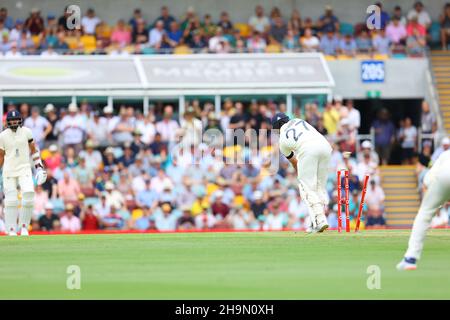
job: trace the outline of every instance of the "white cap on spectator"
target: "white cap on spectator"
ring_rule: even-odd
[[[49,146],[49,151],[52,152],[56,152],[58,149],[57,145],[55,144],[53,144]]]
[[[341,119],[340,123],[342,126],[346,125],[350,125],[348,124],[350,123],[348,118],[344,118],[342,119]]]
[[[216,198],[220,198],[223,197],[224,194],[222,190],[217,190],[214,194]]]
[[[335,95],[334,98],[335,101],[341,101],[342,103],[343,99],[341,95]]]
[[[449,145],[450,143],[450,139],[447,137],[446,137],[442,139],[442,145]]]
[[[171,190],[172,188],[172,183],[169,181],[165,180],[163,183],[163,190],[167,190],[165,189]]]
[[[55,108],[53,104],[50,103],[46,105],[44,109],[44,112],[47,113],[51,112],[55,110]]]
[[[366,148],[370,149],[372,148],[372,144],[369,140],[365,140],[364,142],[363,140],[362,147],[362,148]]]
[[[255,200],[261,200],[263,197],[263,192],[259,190],[256,190],[253,194],[254,201]]]
[[[105,106],[103,109],[103,113],[106,114],[112,114],[113,112],[113,107],[111,106]]]
[[[114,184],[111,182],[109,181],[105,183],[105,189],[108,190],[113,190],[114,188]]]
[[[45,209],[48,210],[53,210],[54,208],[53,204],[51,202],[47,202],[45,205]]]
[[[78,106],[74,103],[70,103],[68,107],[68,111],[71,112],[77,112],[78,110]]]

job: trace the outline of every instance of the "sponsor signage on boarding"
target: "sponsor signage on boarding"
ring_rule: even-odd
[[[383,83],[385,79],[385,65],[384,61],[372,60],[361,61],[361,81],[364,83]]]
[[[328,87],[334,85],[333,79],[323,58],[318,54],[277,54],[273,55],[257,54],[229,54],[227,55],[198,55],[167,57],[161,56],[144,57],[141,59],[149,87],[164,88],[195,88],[199,87],[206,88],[237,88],[250,87],[254,88],[261,87],[279,88],[294,87]]]

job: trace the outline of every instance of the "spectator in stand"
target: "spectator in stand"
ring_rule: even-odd
[[[178,44],[182,41],[183,33],[180,29],[178,24],[176,21],[172,21],[170,25],[170,27],[167,33],[168,38],[175,43]]]
[[[76,216],[74,214],[74,205],[71,203],[67,203],[69,204],[66,204],[64,213],[60,220],[61,226],[61,231],[66,232],[79,232],[81,229],[81,223],[80,219]]]
[[[163,37],[164,32],[165,33],[163,21],[159,20],[155,23],[155,27],[152,29],[151,30],[149,34],[149,46],[152,47],[156,47],[160,45]]]
[[[121,20],[118,20],[117,24],[113,31],[111,35],[111,41],[112,43],[116,43],[123,47],[130,44],[132,39],[130,29],[129,31],[126,25],[125,26],[125,22],[123,19],[119,19]]]
[[[138,19],[134,28],[133,26],[132,37],[132,43],[137,44],[144,44],[148,43],[148,31],[146,27],[145,22],[143,19]]]
[[[383,10],[383,6],[381,2],[376,2],[378,3],[374,4],[380,8],[380,22],[381,29],[385,29],[390,20],[390,18],[389,14],[385,11]]]
[[[288,29],[290,29],[293,31],[294,35],[298,37],[300,35],[303,24],[303,23],[300,12],[298,9],[293,9],[295,10],[292,10],[291,16],[288,21]]]
[[[69,49],[69,47],[66,41],[65,34],[65,32],[61,31],[57,33],[57,40],[54,46],[55,51],[62,54],[66,53]]]
[[[356,45],[358,52],[362,53],[366,53],[368,54],[372,52],[372,41],[367,31],[363,29],[360,33],[355,39]]]
[[[446,137],[444,137],[441,142],[441,146],[437,148],[436,149],[433,153],[432,158],[431,156],[432,163],[435,163],[436,161],[443,152],[450,149],[450,138]]]
[[[31,11],[30,16],[26,19],[25,23],[25,27],[31,34],[32,35],[39,35],[43,32],[45,28],[44,21],[40,14],[40,10],[37,8],[33,8]]]
[[[407,20],[405,16],[403,14],[402,10],[400,6],[395,6],[391,19],[391,22],[393,19],[397,19],[401,25],[406,26],[407,22]]]
[[[200,30],[196,30],[193,34],[192,38],[191,39],[188,43],[191,49],[193,49],[195,53],[203,52],[207,52],[208,43],[207,43]]]
[[[223,11],[220,16],[220,19],[217,25],[225,32],[229,32],[232,31],[233,27],[233,24],[230,19],[228,12],[224,11]]]
[[[140,8],[136,8],[133,12],[133,16],[130,19],[128,23],[131,26],[133,34],[136,32],[137,26],[139,22],[140,21],[144,21],[144,26],[145,24],[145,20],[143,17],[142,12]]]
[[[407,49],[409,54],[415,56],[422,56],[425,54],[426,44],[426,40],[425,36],[421,35],[419,30],[418,29],[414,29],[413,34],[408,36],[407,39],[406,43]]]
[[[163,22],[163,27],[166,32],[168,32],[170,29],[171,24],[176,21],[174,17],[171,15],[170,14],[168,7],[164,5],[164,6],[161,7],[161,13],[160,17],[157,18],[154,23],[155,27],[159,20]]]
[[[443,13],[440,15],[439,20],[441,28],[441,39],[442,47],[443,51],[448,49],[448,44],[450,36],[450,3],[446,3],[445,7],[444,5]]]
[[[144,231],[149,229],[150,227],[150,221],[152,212],[148,206],[144,206],[142,209],[142,216],[135,220],[134,223],[133,229],[138,230]]]
[[[247,41],[247,47],[249,51],[249,52],[256,53],[260,53],[264,52],[267,46],[267,44],[265,40],[258,31],[254,31],[252,37],[250,37]]]
[[[248,24],[253,32],[256,31],[261,34],[265,34],[269,32],[270,28],[270,21],[268,17],[264,15],[264,10],[262,6],[258,4],[255,8],[255,15],[249,18]]]
[[[315,36],[314,36],[311,28],[306,28],[304,32],[304,34],[300,41],[301,45],[303,51],[308,52],[317,52],[318,49],[320,44],[319,39]]]
[[[406,42],[407,32],[404,24],[401,23],[398,17],[394,16],[389,24],[386,29],[386,34],[390,41],[395,45],[404,45]]]
[[[82,229],[85,230],[98,230],[99,228],[99,220],[94,211],[92,205],[88,205],[87,208],[80,213],[80,218],[82,222]]]
[[[99,23],[102,22],[100,18],[96,16],[95,10],[93,8],[89,8],[86,12],[86,16],[84,16],[81,20],[81,25],[83,28],[84,33],[90,35],[95,35],[96,28]]]
[[[58,183],[58,193],[61,199],[65,202],[69,202],[74,203],[78,201],[78,197],[81,192],[80,185],[67,171],[63,173],[63,179],[61,179]]]
[[[212,18],[210,14],[206,14],[204,17],[203,23],[201,25],[201,29],[206,38],[209,39],[215,35],[218,28],[216,24],[213,23]],[[223,29],[221,29],[222,31],[223,34]]]
[[[355,40],[353,39],[352,35],[348,34],[347,33],[339,42],[339,47],[338,52],[341,54],[348,56],[354,57],[356,54],[357,48]]]
[[[9,32],[9,41],[14,41],[18,42],[19,41],[21,37],[21,33],[25,30],[27,36],[29,39],[31,35],[28,31],[24,29],[24,21],[20,19],[17,19],[13,29],[12,28]],[[0,31],[0,33],[3,33],[4,29],[3,31]],[[0,20],[1,22],[1,18]]]
[[[325,8],[325,13],[319,19],[317,23],[320,32],[325,33],[332,32],[334,33],[339,30],[339,22],[338,18],[334,15],[332,7],[328,4]]]
[[[348,110],[347,117],[348,118],[350,127],[355,130],[358,131],[360,127],[361,121],[361,117],[360,112],[358,109],[354,108],[354,104],[353,100],[349,99],[346,103],[346,106]]]
[[[220,53],[226,51],[226,50],[229,46],[227,39],[223,36],[223,32],[221,28],[217,28],[215,35],[209,39],[208,48],[209,46],[209,51],[213,53]]]
[[[373,121],[372,126],[375,132],[375,147],[376,151],[380,157],[383,165],[387,165],[391,154],[392,146],[395,140],[395,127],[393,123],[390,119],[389,112],[385,109],[381,109],[377,115],[377,119]]]
[[[357,161],[360,162],[364,161],[365,156],[367,153],[370,157],[370,161],[377,164],[377,166],[380,162],[380,161],[379,157],[375,150],[373,150],[373,146],[371,142],[368,140],[366,140],[362,142],[361,147],[361,152],[358,153],[357,157]]]
[[[155,216],[155,222],[157,230],[162,231],[175,231],[176,229],[177,223],[177,219],[176,215],[172,212],[172,206],[166,203],[161,206],[162,213]]]
[[[18,57],[22,56],[22,54],[19,50],[18,52],[17,42],[13,41],[14,42],[10,42],[10,47],[9,51],[5,52],[5,57]]]
[[[117,212],[118,208],[114,205],[111,205],[110,211],[107,215],[103,216],[100,220],[100,225],[102,229],[111,230],[119,230],[123,228],[125,224],[125,222],[122,216]]]
[[[288,29],[287,33],[284,39],[283,38],[282,46],[285,52],[291,52],[298,51],[300,47],[300,43],[299,39],[295,34],[293,29],[291,28],[289,29]]]
[[[211,208],[213,215],[220,220],[225,219],[227,215],[228,215],[230,211],[230,208],[227,204],[223,202],[223,195],[224,195],[223,191],[219,189],[213,194],[214,200],[212,203]]]
[[[326,32],[326,35],[321,37],[320,44],[320,50],[326,55],[336,55],[337,52],[339,48],[339,43],[340,45],[339,39],[334,32],[331,29]]]
[[[400,130],[399,138],[401,143],[403,164],[413,164],[413,159],[415,158],[417,150],[417,128],[413,126],[411,120],[408,116],[404,121],[404,127]]]
[[[334,136],[336,133],[338,128],[339,120],[340,122],[340,117],[339,113],[331,102],[327,102],[325,106],[325,109],[323,113],[323,124],[327,131],[329,135]]]
[[[426,28],[419,23],[418,24],[418,20],[417,16],[413,16],[409,21],[406,28],[408,38],[410,36],[412,36],[417,34],[424,37],[425,37],[427,32],[426,33]]]
[[[170,105],[168,105],[164,107],[163,119],[162,120],[157,122],[156,124],[156,128],[157,132],[161,135],[161,140],[164,142],[174,142],[179,128],[179,125],[177,121],[172,119],[173,115],[173,107]]]
[[[389,38],[388,38],[384,29],[382,29],[374,36],[373,43],[374,51],[379,54],[383,54],[385,55],[390,54],[391,50],[391,42]],[[394,50],[398,51],[399,47],[398,46],[394,46]]]
[[[133,139],[132,133],[134,132],[135,118],[129,114],[125,106],[122,106],[120,110],[120,114],[119,118],[111,132],[112,133],[113,141],[118,144],[121,145],[125,143],[132,143]]]
[[[432,23],[430,16],[427,11],[426,11],[422,2],[420,1],[416,1],[412,9],[409,11],[407,16],[408,20],[412,20],[416,18],[418,23],[425,28],[425,30],[429,29],[430,25],[431,27],[431,21]]]
[[[7,8],[3,7],[1,8],[0,9],[0,20],[3,21],[4,25],[6,28],[11,30],[14,26],[14,22],[12,18],[8,15],[8,11]]]
[[[53,204],[51,202],[47,202],[45,206],[45,211],[44,215],[41,216],[38,221],[40,230],[43,231],[53,231],[55,227],[55,223],[59,222],[59,217],[53,212],[54,208]]]
[[[280,16],[278,16],[274,18],[273,24],[270,29],[269,34],[269,36],[279,44],[282,44],[283,40],[285,37],[287,33],[287,27],[283,20]]]
[[[437,130],[437,121],[435,116],[433,112],[431,112],[430,107],[427,101],[423,99],[422,104],[421,123],[421,127],[420,129],[422,134],[434,134]],[[423,139],[422,142],[427,141],[433,141],[433,139]]]
[[[386,224],[386,222],[383,216],[383,212],[381,208],[378,206],[368,207],[368,208],[366,226],[367,229],[374,228],[385,228]]]
[[[40,115],[39,107],[33,106],[31,110],[31,116],[27,118],[24,122],[24,126],[30,128],[33,134],[33,137],[39,149],[43,149],[45,140],[52,130],[52,126],[46,118]]]
[[[86,125],[83,120],[80,116],[78,112],[78,106],[72,102],[68,107],[69,114],[65,115],[61,122],[59,129],[62,135],[64,149],[72,146],[77,154],[81,151],[82,145],[86,130]]]

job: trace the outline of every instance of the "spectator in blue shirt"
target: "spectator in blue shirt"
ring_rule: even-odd
[[[142,210],[143,212],[142,216],[135,221],[134,227],[135,229],[145,231],[143,230],[148,230],[150,226],[150,221],[151,211],[149,207],[148,206],[144,206]]]
[[[380,25],[381,29],[385,29],[390,20],[390,18],[389,14],[385,11],[383,11],[383,6],[381,2],[376,2],[378,3],[374,4],[380,8]]]
[[[390,39],[386,36],[385,29],[381,29],[375,37],[374,36],[373,44],[375,51],[380,54],[389,54],[390,50]]]
[[[389,113],[387,109],[383,109],[378,112],[377,119],[371,124],[375,131],[375,147],[376,151],[380,157],[383,165],[388,164],[390,157],[392,146],[395,140],[395,127],[393,123],[390,119]]]
[[[355,41],[357,46],[358,52],[365,53],[370,53],[372,50],[372,41],[368,34],[369,33],[365,30],[362,30],[359,35],[359,36],[356,37]]]
[[[319,30],[324,33],[330,31],[335,32],[340,29],[339,28],[339,21],[337,17],[333,14],[333,10],[331,6],[327,5],[325,8],[325,14],[321,16],[317,24],[318,24]]]
[[[329,30],[326,35],[321,38],[320,45],[320,49],[324,54],[329,55],[336,55],[337,50],[339,46],[339,40],[337,36],[335,35],[334,31]]]
[[[170,27],[168,32],[167,33],[168,38],[173,41],[179,44],[181,39],[183,35],[183,33],[180,29],[178,24],[175,20],[170,23]]]
[[[0,9],[0,20],[4,22],[4,27],[5,27],[10,30],[14,28],[14,22],[12,18],[13,17],[8,16],[8,12],[7,8],[4,7]]]
[[[172,22],[175,21],[175,18],[169,14],[169,10],[167,6],[162,6],[161,9],[161,16],[156,19],[154,23],[155,26],[158,21],[163,21],[164,27],[164,29],[166,32],[170,30],[170,27]]]
[[[151,180],[146,180],[145,183],[145,189],[141,191],[137,194],[136,201],[138,205],[142,207],[146,206],[152,208],[157,202],[159,198],[159,196],[157,192],[151,189]]]
[[[342,54],[349,56],[353,56],[356,54],[356,50],[357,48],[356,43],[352,36],[350,34],[346,34],[344,38],[340,40],[339,45],[339,52]]]

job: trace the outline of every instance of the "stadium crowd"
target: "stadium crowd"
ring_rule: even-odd
[[[431,18],[422,2],[418,1],[405,11],[398,5],[390,14],[384,10],[381,2],[377,3],[381,10],[381,30],[369,30],[365,22],[353,25],[342,21],[334,14],[332,6],[327,6],[317,20],[302,16],[300,10],[295,9],[288,15],[277,7],[273,7],[268,14],[261,5],[256,6],[255,10],[246,23],[235,23],[229,13],[225,11],[221,12],[219,19],[214,19],[210,13],[201,17],[190,6],[183,17],[176,18],[170,14],[170,9],[164,5],[161,9],[161,15],[154,21],[146,20],[143,10],[136,8],[129,19],[121,19],[114,25],[101,19],[93,8],[89,8],[82,17],[80,28],[72,28],[72,22],[68,21],[71,14],[65,9],[63,15],[49,14],[43,18],[38,8],[32,9],[28,17],[10,17],[6,7],[0,8],[0,55],[11,57],[32,54],[39,54],[43,56],[52,56],[60,54],[107,54],[116,55],[166,53],[176,53],[285,52],[300,51],[311,52],[320,51],[331,57],[352,57],[358,55],[382,55],[391,54],[399,56],[406,55],[419,56],[424,54],[427,44],[440,43],[446,51],[450,34],[450,3],[445,4],[441,16]],[[368,17],[362,17],[363,22]]]
[[[201,104],[198,100],[188,101],[183,116],[178,119],[172,105],[158,105],[150,109],[147,116],[134,107],[123,105],[116,110],[111,106],[105,106],[101,113],[86,101],[63,108],[48,104],[43,108],[10,102],[5,111],[18,109],[24,118],[24,126],[31,128],[35,141],[39,145],[48,174],[47,183],[36,188],[36,203],[32,226],[33,230],[74,232],[82,230],[151,230],[168,231],[198,229],[239,229],[276,230],[284,228],[307,228],[309,224],[306,205],[300,198],[294,170],[283,156],[278,169],[271,172],[272,157],[275,153],[270,142],[263,144],[267,132],[260,129],[270,129],[270,118],[277,110],[286,111],[286,104],[273,101],[252,101],[248,104],[226,98],[218,118],[211,103]],[[302,108],[296,108],[293,116],[302,117],[324,134],[334,146],[327,187],[330,202],[327,211],[330,227],[337,227],[336,180],[336,169],[345,167],[350,169],[350,209],[352,226],[358,209],[362,180],[365,174],[371,174],[369,190],[371,196],[367,198],[363,221],[366,227],[385,226],[383,207],[384,193],[380,185],[379,164],[388,162],[389,152],[383,143],[386,138],[389,142],[416,139],[406,118],[400,130],[391,132],[386,129],[392,125],[388,112],[381,110],[373,125],[376,131],[375,146],[368,139],[362,142],[360,151],[356,152],[358,142],[356,137],[362,117],[351,101],[337,96],[320,111],[316,102],[308,103]],[[232,129],[255,129],[258,134],[259,151],[251,150],[249,144],[228,143],[224,148],[216,148],[201,136],[207,129],[216,129],[223,133],[226,141],[233,141]],[[435,150],[435,154],[448,146],[448,141]],[[431,156],[428,142],[422,152]],[[425,160],[421,159],[418,163],[426,170]],[[186,147],[182,151],[174,152],[179,145]]]

